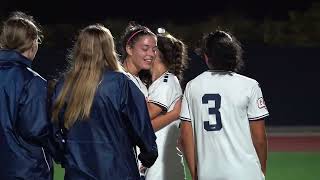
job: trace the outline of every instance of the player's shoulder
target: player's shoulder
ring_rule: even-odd
[[[46,87],[47,85],[47,80],[45,79],[39,74],[35,71],[28,67],[27,67],[24,74],[24,78],[26,81],[29,87],[30,88],[35,87],[33,88],[40,87]]]
[[[121,71],[106,70],[103,75],[103,77],[100,83],[103,84],[110,84],[108,85],[114,84],[112,85],[120,84],[122,86],[126,84],[130,81],[130,77],[129,79],[128,75]]]
[[[193,79],[188,82],[187,85],[188,86],[192,86],[190,85],[196,84],[202,80],[203,79],[208,77],[209,76],[208,71],[205,71],[203,72],[197,76]]]
[[[121,72],[121,73],[130,79],[131,79],[133,75],[128,72],[124,71]]]
[[[199,85],[200,84],[208,81],[209,78],[212,81],[214,81],[214,79],[221,81],[221,78],[226,80],[227,81],[233,80],[231,81],[234,82],[239,85],[247,87],[251,87],[259,84],[256,80],[247,76],[239,74],[235,72],[230,71],[226,72],[214,71],[205,71],[187,83],[186,87],[192,88],[193,87],[198,87]],[[220,75],[222,74],[223,76]]]
[[[169,72],[166,72],[162,75],[155,81],[154,82],[153,84],[158,84],[158,85],[160,84],[164,86],[170,86],[174,84],[179,84],[179,81],[177,77],[173,74]]]
[[[168,82],[168,80],[176,79],[176,76],[173,74],[167,71],[168,72],[162,73],[164,74],[159,77],[159,78],[161,81]]]
[[[252,85],[252,86],[260,83],[256,82],[258,81],[254,79],[247,76],[236,73],[233,73],[233,75],[236,79],[237,77],[237,80],[243,82],[241,83],[246,83],[248,85]]]
[[[179,80],[178,79],[173,73],[167,72],[164,77],[165,78],[167,79],[169,83],[174,84],[179,84]]]

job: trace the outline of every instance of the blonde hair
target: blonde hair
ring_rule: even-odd
[[[113,37],[110,31],[102,25],[97,24],[88,26],[81,31],[71,53],[70,58],[73,63],[70,70],[66,73],[63,86],[61,91],[53,105],[53,111],[52,113],[53,121],[58,121],[58,116],[60,111],[66,104],[66,110],[64,114],[64,127],[69,128],[75,123],[77,119],[84,119],[89,118],[90,112],[95,94],[102,77],[104,70],[109,69],[115,71],[120,71],[120,64],[117,58]]]
[[[1,48],[12,49],[22,53],[31,48],[35,40],[41,41],[42,36],[40,28],[37,26],[32,16],[29,16],[22,12],[14,12],[4,23],[3,25],[1,34],[0,38],[0,42]]]

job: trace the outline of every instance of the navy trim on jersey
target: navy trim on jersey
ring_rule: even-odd
[[[190,122],[191,120],[191,119],[179,116],[179,119],[183,121],[187,121]]]
[[[151,100],[148,100],[148,102],[153,103],[159,106],[163,109],[163,111],[167,112],[168,111],[168,107],[165,105],[159,102]]]
[[[170,75],[166,74],[164,77],[163,83],[164,82],[168,82],[168,76]]]
[[[269,113],[258,117],[251,118],[247,118],[251,121],[254,120],[252,121],[257,120],[258,120],[267,116],[269,116]]]
[[[164,78],[163,82],[167,82],[169,77],[169,72],[166,72],[164,76]]]

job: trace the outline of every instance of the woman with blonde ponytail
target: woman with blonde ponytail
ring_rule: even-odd
[[[118,61],[114,43],[113,37],[110,31],[102,25],[97,24],[88,26],[81,30],[70,56],[72,64],[70,69],[57,84],[52,99],[52,120],[57,127],[63,130],[63,135],[65,142],[63,151],[64,155],[63,165],[65,168],[65,179],[116,179],[120,180],[131,179],[139,179],[139,174],[133,149],[134,146],[139,146],[142,150],[139,158],[145,165],[149,167],[153,164],[157,157],[157,147],[155,141],[155,135],[151,125],[145,100],[143,95],[132,81],[131,81],[121,72],[121,67]]]

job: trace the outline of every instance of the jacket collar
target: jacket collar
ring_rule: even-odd
[[[14,50],[2,49],[0,51],[0,62],[16,62],[20,64],[24,65],[28,67],[31,67],[32,61],[24,56],[20,53]]]

